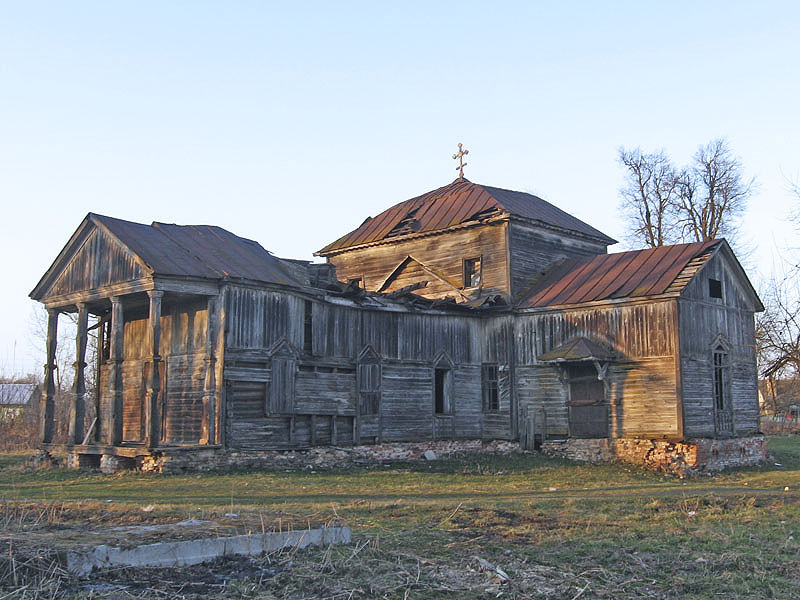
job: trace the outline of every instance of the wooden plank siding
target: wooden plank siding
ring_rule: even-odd
[[[753,309],[746,287],[737,277],[737,270],[722,253],[717,253],[684,290],[679,301],[679,330],[685,435],[689,437],[714,436],[714,403],[712,351],[719,339],[727,346],[729,369],[728,388],[733,411],[733,434],[744,435],[759,431],[759,417]],[[709,292],[709,278],[722,282],[723,298],[711,298]]]
[[[512,221],[508,228],[508,244],[510,260],[510,294],[516,298],[535,279],[556,263],[563,259],[606,254],[606,246],[598,243],[551,231]]]
[[[291,293],[231,286],[227,308],[228,329],[224,377],[231,382],[229,402],[236,406],[239,383],[269,385],[271,378],[271,349],[283,340],[299,351],[294,403],[295,426],[302,428],[305,415],[319,415],[315,444],[330,440],[330,415],[339,415],[343,422],[337,421],[337,444],[340,440],[338,424],[346,430],[357,413],[356,369],[359,357],[366,348],[375,353],[381,364],[379,415],[364,417],[360,423],[360,437],[366,441],[403,441],[439,438],[480,438],[483,430],[482,407],[480,330],[484,321],[476,316],[423,313],[403,313],[331,303],[318,298],[311,298],[311,351],[304,342],[304,299]],[[234,411],[234,419],[251,418],[257,419],[247,427],[236,425],[229,431],[236,437],[253,433],[248,445],[301,445],[311,441],[298,429],[290,442],[289,431],[263,419],[263,415],[241,415]],[[433,380],[433,363],[441,355],[453,364],[453,415],[434,421]],[[492,437],[509,437],[510,379],[504,374],[501,385],[501,414],[490,415],[488,431]],[[506,364],[512,325],[507,319],[494,337]],[[271,433],[266,438],[260,428],[268,425]],[[353,438],[350,433],[340,436],[346,444]]]
[[[405,259],[410,256],[417,261],[401,267],[390,290],[422,281],[428,281],[427,286],[417,291],[419,295],[429,298],[440,298],[458,295],[458,289],[464,289],[463,260],[473,258],[481,258],[481,289],[509,293],[508,270],[506,246],[506,222],[491,224],[406,240],[352,250],[329,257],[329,262],[336,266],[336,276],[341,281],[360,278],[366,290],[377,291]],[[420,262],[442,279],[431,276],[429,272],[419,267]]]
[[[160,442],[169,445],[194,445],[200,443],[203,433],[204,421],[203,396],[206,373],[210,363],[206,360],[207,302],[206,298],[178,299],[167,296],[162,307],[160,351],[161,388],[159,398],[161,409]],[[140,305],[124,312],[122,366],[122,443],[137,444],[144,442],[144,406],[147,390],[146,379],[152,364],[152,356],[148,354],[149,326],[146,312]],[[102,412],[109,410],[108,381],[110,365],[104,364],[100,370],[99,390],[101,394],[100,403]],[[222,372],[219,364],[218,375],[220,382]]]
[[[142,278],[144,274],[141,266],[131,253],[104,232],[93,228],[81,246],[73,255],[69,263],[53,284],[49,292],[52,296],[58,296],[93,290],[117,283],[133,281]]]
[[[602,343],[615,350],[617,357],[608,367],[605,379],[606,400],[609,406],[609,433],[614,437],[656,437],[673,438],[679,435],[679,425],[676,369],[677,351],[671,331],[676,309],[675,301],[670,299],[658,302],[622,304],[601,307],[524,313],[516,317],[517,387],[520,415],[544,411],[550,436],[569,436],[568,410],[569,390],[562,368],[538,363],[537,357],[578,336],[584,336]]]

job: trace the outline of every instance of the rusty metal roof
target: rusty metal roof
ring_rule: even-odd
[[[278,258],[272,255],[256,242],[235,235],[220,227],[204,225],[190,225],[186,226],[154,222],[151,226],[90,213],[87,218],[104,227],[141,259],[156,275],[200,277],[210,279],[233,278],[288,285],[300,285],[291,274],[291,270]]]
[[[501,215],[509,215],[540,222],[550,226],[580,233],[609,244],[616,243],[612,238],[542,199],[530,194],[477,184],[465,179],[457,179],[452,183],[391,207],[374,217],[369,217],[355,230],[319,250],[316,255],[327,256],[349,248],[367,244],[384,243],[398,236],[433,232],[470,222],[477,222]]]
[[[700,242],[566,260],[556,265],[526,291],[517,305],[521,309],[576,304],[593,301],[658,295],[668,292],[679,292],[692,276],[710,257],[714,248],[724,240],[711,240]]]

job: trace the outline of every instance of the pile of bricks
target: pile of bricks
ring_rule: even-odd
[[[541,446],[545,454],[577,461],[596,462],[616,461],[639,465],[659,471],[683,476],[720,471],[729,468],[761,464],[766,460],[766,449],[764,436],[751,436],[739,438],[721,439],[703,438],[681,441],[657,440],[636,438],[604,439],[573,439],[547,442]]]

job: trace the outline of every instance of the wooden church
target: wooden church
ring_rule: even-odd
[[[68,450],[84,462],[110,457],[133,461],[194,452],[203,457],[302,448],[448,440],[518,440],[525,449],[547,445],[560,448],[603,447],[613,457],[624,445],[711,448],[716,459],[721,448],[727,464],[744,464],[763,451],[759,430],[753,313],[764,308],[725,239],[609,254],[613,239],[535,195],[472,183],[462,177],[447,185],[392,206],[317,252],[327,263],[278,259],[258,244],[217,227],[134,223],[89,213],[30,295],[50,312],[41,438],[45,450],[52,448],[55,343],[59,313],[77,313],[77,353]],[[96,364],[86,365],[87,331],[94,327],[100,339]],[[97,369],[96,394],[86,395],[86,368]]]

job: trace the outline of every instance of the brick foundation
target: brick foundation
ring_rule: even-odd
[[[730,468],[760,464],[766,460],[765,440],[763,436],[752,436],[740,438],[722,439],[701,438],[679,442],[633,438],[609,439],[572,439],[546,442],[541,449],[546,455],[579,461],[594,462],[616,461],[635,464],[660,471],[683,476],[714,472]]]

